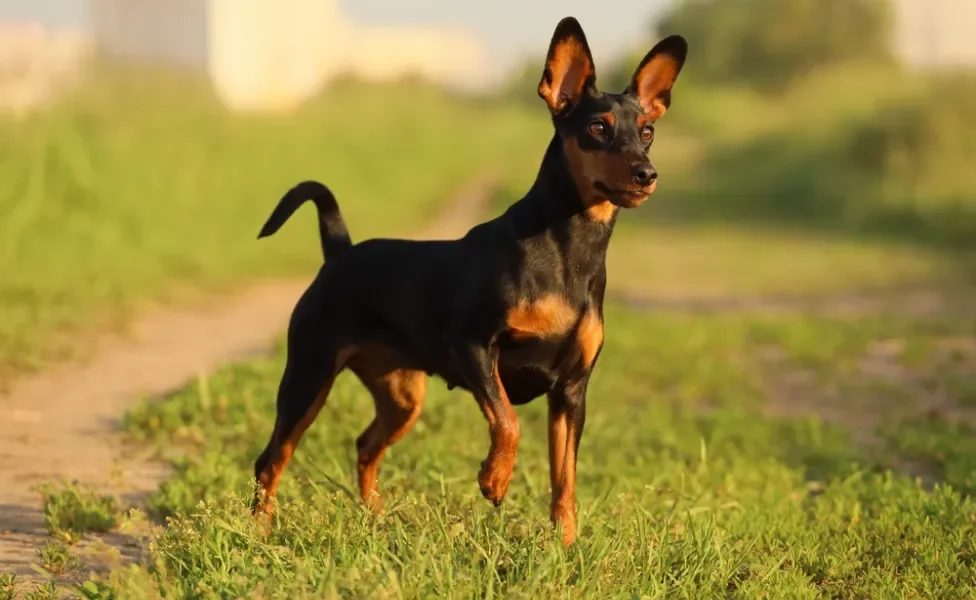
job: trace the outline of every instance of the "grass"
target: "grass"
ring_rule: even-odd
[[[48,582],[36,584],[32,590],[24,594],[24,600],[60,600],[63,596],[63,595],[55,583],[50,581]]]
[[[935,286],[958,281],[963,270],[959,258],[931,248],[915,248],[903,243],[865,239],[858,240],[815,232],[774,230],[760,227],[735,227],[673,223],[637,224],[626,215],[608,256],[608,271],[611,278],[630,289],[662,296],[728,297],[761,295],[818,296],[864,290]],[[643,210],[650,212],[655,209],[650,206]]]
[[[791,413],[801,400],[782,388],[794,372],[814,373],[803,393],[826,403],[839,391],[848,417],[887,411],[871,428],[879,433],[911,426],[912,399],[878,385],[877,376],[861,366],[885,339],[905,339],[893,363],[923,378],[931,371],[935,349],[974,323],[946,317],[923,320],[782,317],[646,315],[610,306],[607,344],[592,384],[586,434],[580,454],[581,541],[564,552],[547,522],[548,482],[543,401],[519,409],[523,434],[515,480],[504,505],[497,511],[479,496],[475,476],[487,447],[486,426],[464,394],[433,384],[422,417],[413,432],[387,454],[380,475],[388,513],[372,517],[354,499],[353,441],[373,413],[368,395],[351,376],[341,376],[316,424],[309,430],[282,483],[280,517],[268,535],[252,521],[247,510],[252,462],[270,433],[274,392],[283,364],[283,347],[270,358],[229,366],[164,400],[146,403],[126,417],[126,432],[174,462],[175,474],[150,501],[155,515],[168,517],[168,526],[155,536],[148,565],[113,574],[115,586],[151,586],[171,598],[232,597],[632,597],[703,598],[726,597],[963,597],[976,593],[976,501],[970,498],[972,465],[964,430],[927,430],[928,444],[899,447],[883,442],[866,452],[849,420]],[[899,462],[932,448],[959,449],[947,461],[946,477],[927,482],[899,469]]]
[[[49,533],[54,537],[65,542],[72,543],[80,540],[83,535],[90,532],[103,533],[115,528],[118,524],[120,509],[118,502],[114,497],[100,494],[93,490],[80,488],[74,485],[64,485],[59,489],[49,486],[41,490],[44,507],[44,520]]]
[[[14,600],[17,596],[18,581],[16,575],[4,573],[6,574],[0,574],[0,600]]]
[[[905,422],[891,428],[885,432],[888,443],[905,461],[909,461],[925,471],[928,475],[951,483],[955,488],[969,495],[976,493],[976,433],[971,422],[965,423],[948,423],[938,417],[914,422]]]
[[[317,265],[315,229],[305,214],[285,234],[260,244],[255,241],[257,231],[285,190],[303,178],[317,178],[334,188],[355,239],[406,232],[426,221],[457,187],[481,170],[501,169],[522,157],[519,143],[534,129],[549,127],[544,109],[533,112],[456,97],[422,84],[371,86],[341,82],[291,117],[242,116],[226,113],[202,83],[166,73],[104,72],[74,96],[27,119],[0,118],[0,213],[0,345],[0,367],[7,371],[37,368],[47,359],[84,352],[85,344],[76,344],[83,332],[118,324],[142,301],[175,299],[254,278],[305,273]]]
[[[42,547],[38,549],[38,557],[42,568],[53,575],[62,575],[80,566],[80,562],[77,557],[71,554],[70,547],[63,542],[52,540],[45,543]]]

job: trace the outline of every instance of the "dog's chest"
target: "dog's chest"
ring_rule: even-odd
[[[574,304],[567,297],[551,293],[541,295],[532,301],[521,302],[508,311],[506,319],[507,329],[500,342],[500,374],[511,401],[515,404],[521,404],[549,391],[556,381],[590,368],[603,342],[603,325],[597,306],[591,303]]]
[[[564,232],[561,236],[553,235],[541,236],[527,245],[522,255],[530,258],[520,264],[511,288],[519,291],[515,298],[509,297],[504,315],[504,326],[499,339],[499,369],[503,384],[513,404],[522,404],[551,390],[557,381],[567,381],[590,370],[603,342],[602,304],[605,279],[604,253],[586,241]]]
[[[515,340],[548,339],[558,338],[567,334],[575,325],[580,313],[566,293],[548,292],[531,299],[521,299],[507,311],[505,320],[508,334]]]

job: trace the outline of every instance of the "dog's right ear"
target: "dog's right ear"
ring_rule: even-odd
[[[577,103],[586,88],[595,84],[595,73],[592,57],[583,31],[578,21],[572,17],[566,17],[559,22],[553,34],[547,56],[544,72],[538,88],[539,96],[543,98],[554,115],[560,114]]]

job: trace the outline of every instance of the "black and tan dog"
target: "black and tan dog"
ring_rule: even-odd
[[[333,195],[317,181],[302,182],[285,195],[262,230],[261,237],[273,234],[304,201],[311,199],[317,205],[323,251],[327,260],[293,311],[288,333],[287,362],[277,396],[277,418],[270,441],[254,465],[258,488],[254,511],[269,513],[278,482],[303,433],[323,406],[336,375],[348,368],[354,372],[374,397],[376,416],[357,441],[359,486],[364,502],[378,510],[377,469],[384,451],[408,432],[420,416],[428,376],[439,376],[449,385],[470,391],[487,420],[491,447],[477,477],[482,494],[498,506],[510,485],[519,439],[519,421],[513,408],[546,394],[549,405],[549,454],[552,492],[551,515],[567,545],[576,538],[575,461],[584,425],[587,384],[604,342],[603,305],[606,282],[605,256],[619,207],[639,206],[655,189],[657,174],[648,157],[656,120],[668,109],[673,85],[684,63],[688,47],[683,37],[671,36],[658,43],[640,63],[626,92],[618,95],[596,90],[594,66],[585,36],[576,19],[563,19],[554,31],[538,93],[549,106],[555,130],[536,180],[526,195],[499,217],[474,227],[462,239],[447,241],[367,240],[353,246]]]

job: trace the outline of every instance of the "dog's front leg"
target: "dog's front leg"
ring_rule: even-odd
[[[586,393],[589,374],[580,380],[565,384],[561,384],[548,394],[549,405],[548,434],[551,484],[551,518],[555,526],[560,529],[563,543],[569,546],[577,537],[577,526],[575,489],[577,454],[585,422],[585,413]]]
[[[519,421],[499,376],[497,363],[498,351],[493,344],[487,347],[468,342],[451,344],[451,352],[457,366],[479,405],[488,422],[491,444],[487,458],[482,463],[478,480],[482,494],[497,507],[503,501],[511,480],[520,436]]]

